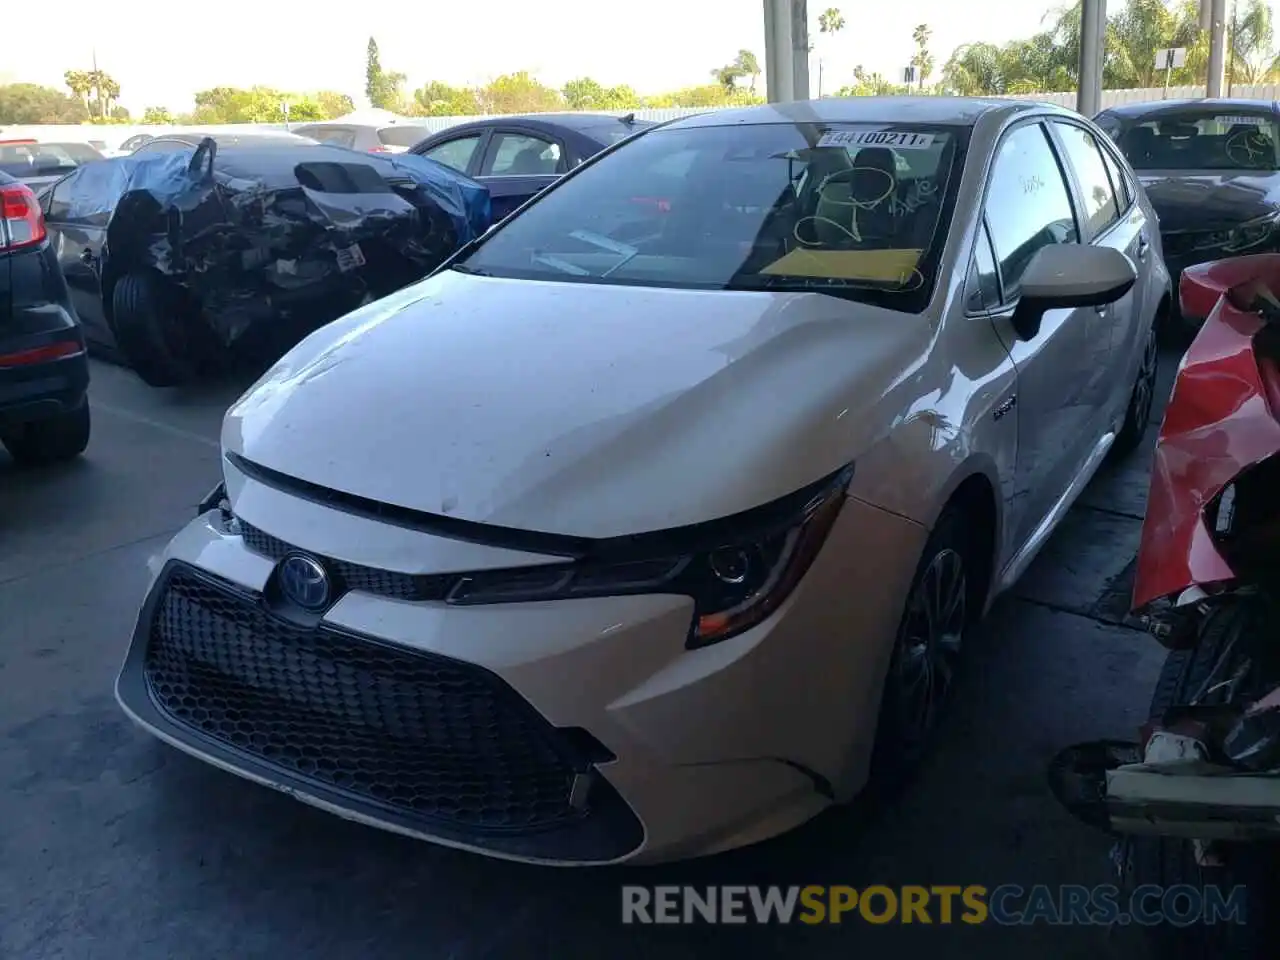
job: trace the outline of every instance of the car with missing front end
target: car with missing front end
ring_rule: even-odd
[[[82,453],[89,443],[91,426],[87,394],[89,371],[84,340],[34,193],[30,187],[0,171],[0,441],[17,464],[35,465],[70,459]]]
[[[1177,288],[1183,270],[1192,265],[1280,249],[1280,106],[1276,102],[1240,99],[1201,99],[1129,103],[1106,109],[1094,119],[1116,142],[1138,176],[1158,216],[1164,256]],[[1180,299],[1178,313],[1192,330],[1205,320]]]
[[[1171,296],[1147,202],[1111,142],[1086,119],[1052,106],[1013,101],[891,97],[825,100],[711,113],[652,128],[582,164],[422,281],[357,310],[305,339],[229,409],[222,431],[223,484],[159,557],[117,684],[117,700],[142,728],[211,764],[360,822],[488,855],[551,864],[649,862],[707,854],[764,839],[858,795],[869,780],[896,784],[925,755],[976,621],[1026,567],[1107,454],[1133,450],[1147,428],[1155,373],[1154,323]]]

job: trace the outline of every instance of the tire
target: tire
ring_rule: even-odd
[[[1274,943],[1268,942],[1267,912],[1273,910],[1277,888],[1271,873],[1275,854],[1267,844],[1235,845],[1230,867],[1202,867],[1196,862],[1192,842],[1176,838],[1134,837],[1130,854],[1133,887],[1152,884],[1167,888],[1184,884],[1199,888],[1216,885],[1226,894],[1239,883],[1249,888],[1245,925],[1234,924],[1194,925],[1186,928],[1167,924],[1145,928],[1153,956],[1166,960],[1258,960],[1275,955]],[[1232,637],[1240,630],[1266,629],[1259,604],[1239,598],[1212,610],[1201,625],[1197,646],[1168,654],[1150,706],[1150,720],[1159,721],[1170,707],[1187,703],[1201,691]],[[1230,663],[1218,672],[1230,676]]]
[[[1112,447],[1112,454],[1117,457],[1124,457],[1134,452],[1142,442],[1150,422],[1158,371],[1159,343],[1157,330],[1154,324],[1148,332],[1137,374],[1123,421]]]
[[[885,679],[873,751],[869,787],[874,798],[887,799],[904,787],[926,754],[940,718],[948,704],[965,637],[981,610],[975,587],[978,570],[974,562],[974,539],[960,510],[949,506],[943,513],[927,541],[908,593]],[[920,643],[922,605],[925,601],[934,576],[939,575],[944,588],[942,630]],[[932,682],[942,686],[934,688],[931,704],[917,704],[916,698],[920,691],[912,679],[922,661],[933,671]],[[950,606],[952,596],[960,598],[958,610]],[[958,563],[958,582],[949,573]]]
[[[89,442],[91,430],[91,417],[88,403],[86,399],[75,409],[52,417],[20,425],[0,434],[0,439],[14,461],[24,466],[37,466],[70,460],[83,453]]]
[[[200,322],[182,309],[177,296],[160,275],[148,271],[127,273],[118,280],[112,292],[113,331],[120,351],[130,366],[144,382],[153,387],[177,386],[191,381],[198,371],[191,336],[183,331],[183,324]]]

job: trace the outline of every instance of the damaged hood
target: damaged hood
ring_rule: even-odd
[[[1235,173],[1231,172],[1141,171],[1139,178],[1158,216],[1162,231],[1170,232],[1223,230],[1280,212],[1280,175],[1254,171]]]
[[[884,420],[872,410],[926,347],[928,320],[817,294],[702,291],[487,278],[446,271],[355,312],[314,334],[287,355],[229,410],[223,429],[223,448],[253,463],[320,486],[423,512],[526,530],[596,538],[668,529],[743,511],[784,496],[844,466]]]

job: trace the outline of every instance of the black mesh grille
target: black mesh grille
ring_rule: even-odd
[[[562,825],[588,814],[569,803],[576,761],[558,733],[497,677],[481,668],[432,655],[415,653],[322,627],[308,629],[278,620],[251,595],[182,567],[171,574],[157,605],[146,652],[145,675],[154,702],[169,718],[289,772],[421,818],[482,831],[525,832]]]
[[[357,591],[406,601],[438,601],[444,598],[456,577],[445,575],[416,575],[379,569],[330,558],[324,557],[326,568],[335,579],[340,589]],[[297,548],[243,521],[238,521],[242,538],[249,549],[277,561]]]

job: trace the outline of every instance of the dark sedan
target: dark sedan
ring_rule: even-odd
[[[41,464],[74,458],[86,448],[90,434],[90,412],[86,397],[89,375],[84,339],[37,199],[29,186],[0,171],[0,441],[14,460],[22,464]]]
[[[570,170],[610,146],[650,126],[652,122],[636,120],[633,114],[621,117],[605,114],[541,114],[516,117],[494,117],[456,125],[416,143],[411,152],[437,161],[483,182],[490,190],[494,221],[502,218]]]
[[[1117,142],[1142,182],[1157,213],[1166,263],[1174,280],[1188,266],[1221,258],[1280,249],[1280,108],[1274,101],[1204,99],[1124,104],[1101,112],[1094,120]]]

